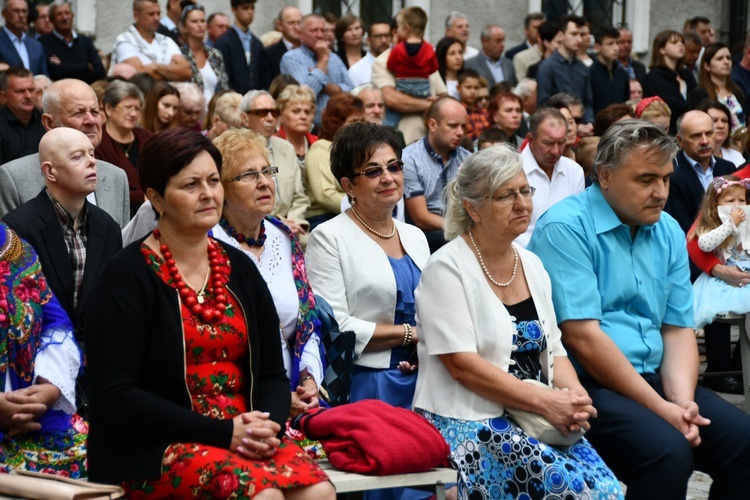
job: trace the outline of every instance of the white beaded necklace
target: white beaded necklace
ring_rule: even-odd
[[[516,276],[518,264],[518,253],[515,246],[511,245],[514,253],[514,264],[512,274],[510,278],[507,282],[503,283],[497,281],[492,277],[485,264],[481,253],[476,243],[471,230],[469,230],[468,233],[472,244],[477,254],[480,265],[489,281],[493,284],[499,287],[507,287],[513,282]]]
[[[377,231],[372,228],[367,224],[364,221],[357,213],[355,209],[352,206],[351,210],[354,215],[359,222],[369,231],[379,237],[385,239],[389,239],[393,237],[396,232],[396,228],[395,223],[392,218],[392,230],[390,234],[385,234]]]

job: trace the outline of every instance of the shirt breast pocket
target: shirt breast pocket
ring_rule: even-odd
[[[673,283],[667,280],[657,278],[653,278],[651,286],[651,296],[649,300],[651,307],[657,315],[654,319],[659,322],[656,324],[660,325],[666,313],[669,298],[673,287]]]

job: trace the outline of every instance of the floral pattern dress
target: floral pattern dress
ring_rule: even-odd
[[[184,498],[239,499],[250,498],[266,488],[286,489],[304,487],[328,480],[327,476],[305,453],[302,449],[285,437],[275,455],[267,460],[249,460],[227,449],[195,443],[173,443],[165,451],[162,463],[162,476],[156,480],[126,482],[124,486],[130,499],[149,498]],[[228,293],[227,311],[218,323],[204,323],[193,314],[186,305],[181,304],[186,360],[186,384],[191,396],[193,411],[212,418],[231,419],[250,409],[247,395],[249,352],[247,329],[239,302],[232,294]],[[142,251],[151,268],[170,286],[175,287],[165,264],[154,251],[144,245]],[[229,267],[226,253],[222,250],[220,255],[227,265],[221,266],[228,271]]]
[[[58,346],[67,341],[72,341],[72,326],[66,314],[53,295],[42,272],[36,252],[27,242],[21,239],[4,224],[0,223],[0,391],[4,391],[7,383],[16,389],[29,387],[37,374],[35,364],[37,354],[52,346]],[[8,472],[13,469],[23,469],[74,478],[86,477],[86,444],[88,425],[80,416],[57,409],[50,409],[38,419],[42,430],[12,436],[0,430],[0,472]],[[58,341],[50,332],[58,328],[67,338]]]

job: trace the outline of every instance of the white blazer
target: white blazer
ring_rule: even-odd
[[[363,353],[374,332],[376,324],[393,324],[395,312],[397,291],[395,278],[387,254],[347,214],[343,213],[315,228],[310,235],[306,253],[307,274],[313,291],[326,299],[332,307],[341,331],[352,331],[356,332],[355,363],[361,366],[384,369],[390,366],[391,350]],[[403,248],[421,271],[430,256],[428,242],[420,228],[395,220],[396,226]]]
[[[446,417],[468,420],[479,420],[503,415],[503,406],[472,392],[452,377],[437,355],[461,352],[472,352],[507,372],[511,361],[515,320],[494,293],[471,249],[460,236],[444,246],[433,255],[425,269],[416,292],[417,325],[420,337],[418,345],[419,369],[413,406]],[[547,344],[547,350],[540,355],[541,366],[550,383],[553,379],[553,357],[565,355],[552,301],[550,279],[538,257],[515,244]]]

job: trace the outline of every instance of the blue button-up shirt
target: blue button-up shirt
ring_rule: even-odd
[[[584,108],[584,123],[594,123],[593,98],[589,69],[574,55],[570,61],[556,51],[540,63],[537,71],[538,93],[538,103],[541,105],[551,97],[560,92],[568,92],[576,96],[582,101]]]
[[[682,150],[682,153],[696,174],[700,182],[703,187],[705,193],[713,180],[713,168],[715,164],[715,160],[713,156],[711,157],[709,167],[704,170],[702,166],[696,161],[690,157]]]
[[[326,74],[316,68],[317,60],[314,52],[302,44],[300,47],[286,52],[281,59],[280,70],[282,74],[288,74],[295,78],[300,84],[310,87],[316,95],[316,111],[314,123],[319,126],[321,122],[321,115],[326,106],[330,96],[323,91],[326,84],[333,83],[337,85],[345,92],[351,91],[353,86],[349,78],[347,69],[339,56],[332,52],[330,54]]]
[[[30,61],[28,51],[25,42],[27,36],[24,32],[19,39],[18,37],[4,26],[3,29],[13,45],[22,61],[25,68],[30,70]]]
[[[245,55],[246,60],[248,65],[250,65],[251,59],[251,54],[252,34],[248,28],[248,32],[244,32],[238,28],[235,24],[231,24],[231,28],[235,30],[242,44]]]
[[[667,324],[682,327],[693,327],[693,298],[684,233],[673,217],[663,212],[657,224],[640,226],[633,239],[629,227],[621,221],[604,197],[599,187],[594,184],[581,194],[569,197],[553,206],[540,218],[527,248],[539,256],[551,278],[553,299],[558,322],[589,319],[598,320],[602,329],[620,349],[640,374],[656,373],[661,365],[663,354],[662,325]]]

